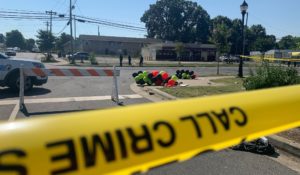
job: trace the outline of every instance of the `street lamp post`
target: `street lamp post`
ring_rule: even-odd
[[[243,46],[242,55],[246,54],[245,53],[245,39],[244,34],[245,36],[244,27],[245,15],[247,11],[248,7],[248,5],[245,0],[244,1],[242,4],[241,6],[240,4],[240,8],[242,15],[242,30]],[[240,55],[239,64],[239,69],[238,76],[242,78],[243,76],[243,59]]]

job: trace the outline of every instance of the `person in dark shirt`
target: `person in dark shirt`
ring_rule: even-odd
[[[143,61],[144,59],[142,55],[141,54],[139,65],[141,68],[143,65]]]
[[[120,67],[122,67],[123,57],[123,55],[121,53],[119,58],[120,62]]]
[[[129,66],[133,65],[131,63],[131,56],[129,54],[128,58],[128,62]]]

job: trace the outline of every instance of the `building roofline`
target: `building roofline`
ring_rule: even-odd
[[[161,40],[157,39],[148,38],[144,38],[126,37],[110,36],[106,36],[88,35],[80,35],[79,38],[81,40],[87,40],[92,41],[90,40],[97,41],[105,41],[126,42],[143,43],[155,43],[162,42]]]

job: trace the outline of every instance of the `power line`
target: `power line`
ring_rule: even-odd
[[[64,31],[68,25],[68,23],[61,29],[62,30],[54,35],[60,35],[63,31],[64,33]]]
[[[57,13],[52,11],[53,10],[49,11],[45,11],[47,12],[45,13],[50,15],[50,32],[52,35],[52,21],[53,15],[57,15]]]
[[[125,29],[141,31],[146,31],[146,28],[140,27],[129,25],[122,24],[118,23],[110,22],[111,21],[106,21],[94,18],[87,17],[83,16],[75,16],[82,20],[82,22],[94,23],[96,24],[105,25],[113,27],[121,28]]]
[[[28,13],[32,12],[33,13],[42,13],[44,12],[36,11],[26,10],[12,9],[8,9],[0,8],[0,10],[9,11],[23,12],[28,12]]]
[[[35,11],[15,11],[17,10],[11,11],[6,11],[8,10],[4,11],[0,11],[0,18],[4,19],[19,20],[48,20],[49,16],[43,13]],[[80,16],[76,15],[75,17],[78,22],[83,22],[100,25],[117,28],[129,30],[144,32],[146,31],[146,28],[137,26],[119,23],[113,22],[107,20],[103,20],[95,18],[83,16]],[[52,17],[52,20],[59,21],[64,21],[69,20],[69,23],[71,22],[70,19],[72,19],[72,17],[63,14],[61,15]],[[71,10],[75,7],[71,5],[70,9]],[[76,5],[77,0],[72,4]],[[57,14],[53,14],[51,15],[55,15]]]
[[[45,13],[35,12],[24,12],[10,11],[0,11],[0,13],[8,14],[6,13],[11,14],[34,14],[41,15]]]

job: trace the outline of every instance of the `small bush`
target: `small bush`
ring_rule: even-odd
[[[293,68],[277,66],[271,66],[267,63],[264,63],[263,65],[257,68],[256,74],[252,73],[251,72],[250,77],[246,78],[243,84],[247,91],[248,90],[258,89],[276,87],[290,85],[297,84],[299,83],[299,79],[297,70]]]
[[[98,63],[96,59],[96,57],[94,53],[92,53],[91,55],[90,53],[89,59],[91,64],[93,65],[97,65]]]

